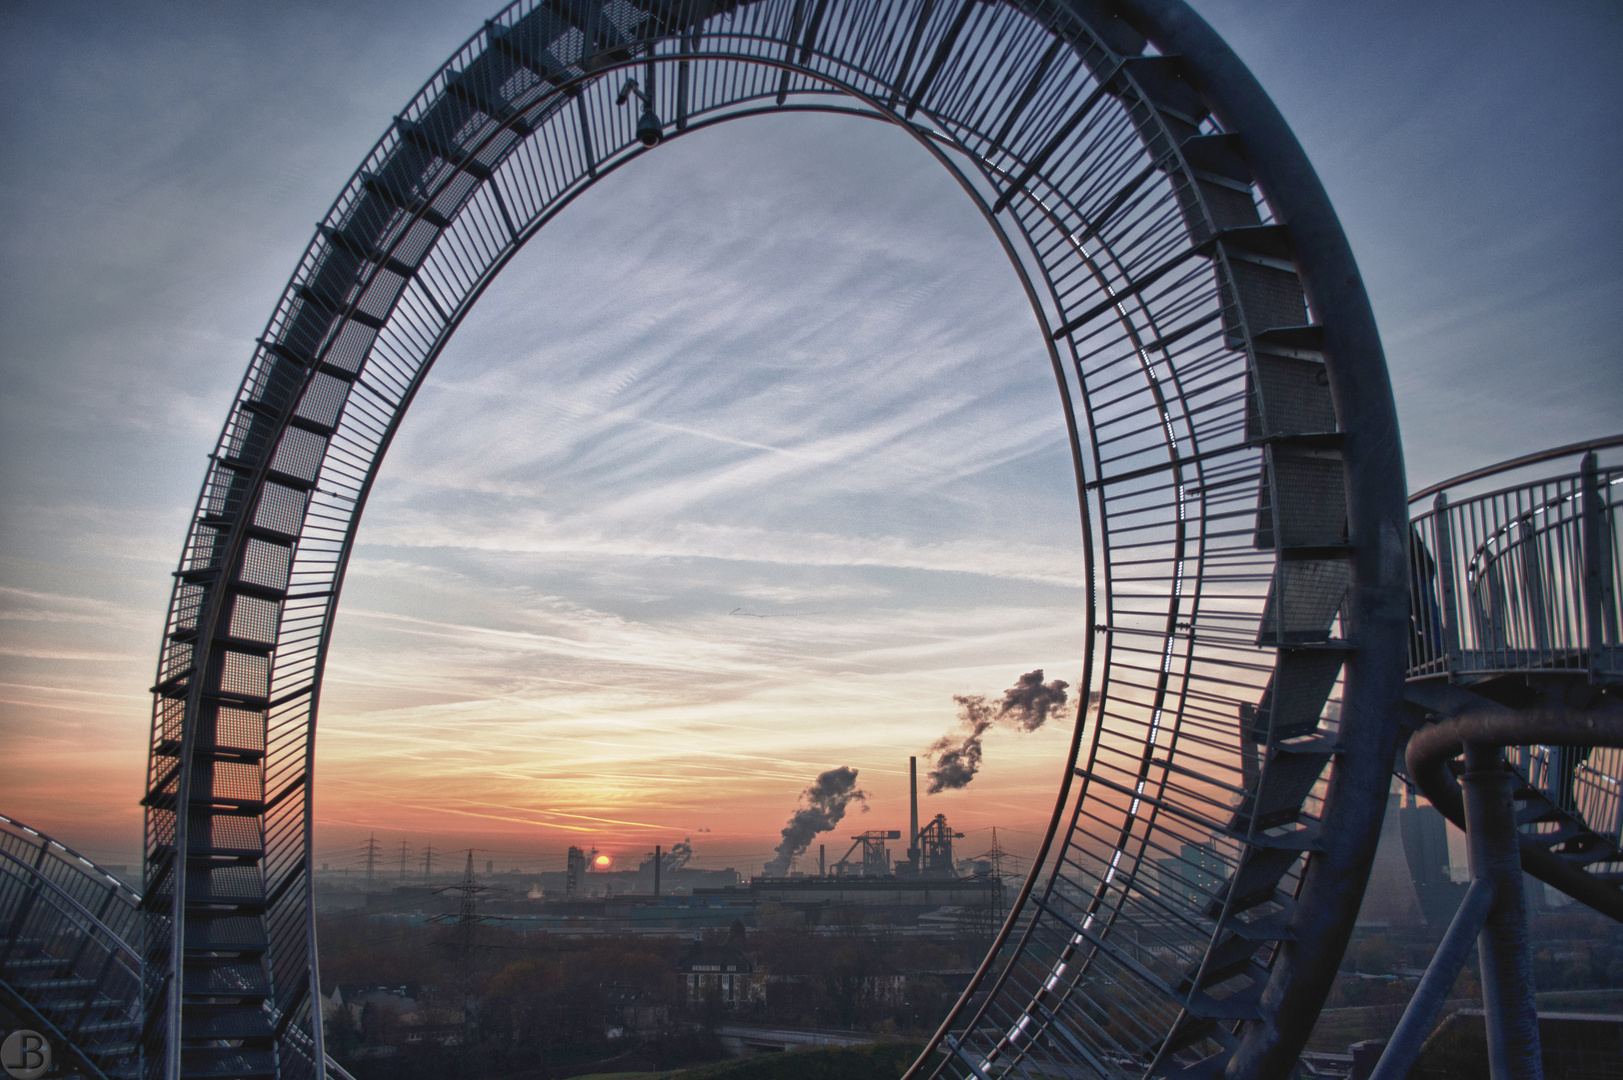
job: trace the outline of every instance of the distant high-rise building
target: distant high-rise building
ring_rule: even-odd
[[[1219,882],[1226,879],[1228,868],[1210,844],[1186,844],[1181,847],[1179,856],[1156,859],[1160,890],[1167,899],[1182,907],[1191,909],[1204,907],[1211,898]]]
[[[1357,919],[1363,925],[1417,926],[1427,921],[1404,840],[1401,795],[1390,791],[1373,864]],[[1428,807],[1425,812],[1436,817],[1436,812]]]
[[[1451,880],[1446,820],[1430,806],[1419,807],[1411,787],[1404,803],[1396,812],[1404,857],[1423,917],[1429,927],[1445,927],[1450,922],[1469,886]]]

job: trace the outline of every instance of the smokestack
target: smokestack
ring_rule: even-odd
[[[654,865],[653,892],[656,898],[660,895],[661,873],[662,851],[661,846],[656,844],[654,856]]]
[[[819,876],[826,876],[826,845],[820,843],[819,848]]]
[[[908,851],[908,858],[912,861],[915,871],[918,869],[918,861],[919,855],[918,842],[919,830],[917,784],[916,756],[910,756],[910,826]]]

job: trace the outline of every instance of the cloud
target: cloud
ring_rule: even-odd
[[[444,794],[472,784],[618,807],[642,797],[707,812],[691,778],[740,792],[757,768],[781,785],[809,774],[836,728],[879,755],[939,731],[924,702],[1077,649],[1086,568],[1052,374],[1028,307],[989,231],[948,175],[897,130],[842,118],[804,117],[732,123],[671,141],[576,201],[496,279],[426,381],[376,484],[339,614],[322,713],[322,802],[360,790],[381,807],[403,788]],[[151,659],[190,506],[233,390],[317,217],[401,104],[489,12],[462,0],[377,13],[377,6],[201,7],[13,5],[0,11],[0,85],[8,102],[0,173],[14,225],[0,239],[0,563],[0,661],[9,726],[50,753],[5,765],[8,791],[78,791],[74,761],[87,741],[126,759],[130,780],[112,819],[134,821],[147,737]],[[1622,100],[1614,14],[1581,5],[1544,12],[1534,25],[1503,4],[1462,21],[1389,5],[1257,18],[1242,4],[1197,5],[1265,79],[1329,186],[1371,292],[1397,386],[1410,474],[1417,482],[1612,426],[1623,388],[1614,376],[1623,206],[1615,199],[1616,145],[1584,134],[1617,129]],[[809,602],[831,613],[813,620],[726,620],[734,606]],[[1453,58],[1445,90],[1425,82],[1441,54]],[[876,790],[886,774],[852,757]]]

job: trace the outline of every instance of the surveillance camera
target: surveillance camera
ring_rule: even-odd
[[[639,140],[645,147],[651,148],[657,146],[663,139],[662,123],[656,113],[651,109],[645,109],[637,125],[636,133]]]

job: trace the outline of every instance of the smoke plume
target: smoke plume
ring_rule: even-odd
[[[843,766],[820,773],[815,782],[801,793],[803,806],[794,813],[782,830],[782,839],[772,860],[764,865],[767,876],[782,876],[786,874],[794,858],[806,851],[817,834],[833,830],[844,817],[849,804],[853,801],[865,802],[866,794],[856,787],[857,770]]]
[[[669,851],[664,854],[662,860],[662,872],[667,873],[678,871],[685,867],[695,854],[689,838],[685,837],[682,841],[672,845]]]
[[[1036,731],[1053,715],[1058,715],[1067,703],[1067,683],[1059,679],[1044,685],[1042,668],[1021,675],[1015,686],[1005,692],[998,718],[1012,718],[1024,732]]]
[[[1020,730],[1030,732],[1042,727],[1049,718],[1063,716],[1068,699],[1066,682],[1059,680],[1044,684],[1042,668],[1019,676],[1015,686],[1006,690],[999,706],[991,706],[985,695],[955,695],[953,700],[959,705],[960,734],[945,734],[931,746],[928,755],[933,764],[928,774],[928,794],[964,788],[974,777],[981,766],[984,735],[998,723],[1007,721]]]
[[[927,794],[964,787],[972,780],[980,766],[982,755],[982,738],[995,722],[996,714],[983,695],[955,695],[954,700],[959,706],[959,715],[964,734],[956,738],[950,734],[943,736],[932,745],[928,755],[934,765],[929,771]]]

